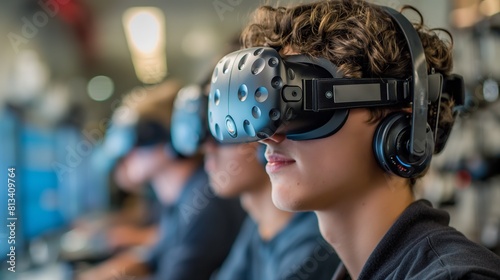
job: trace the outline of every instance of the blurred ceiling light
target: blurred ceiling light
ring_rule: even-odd
[[[126,37],[136,74],[140,81],[149,84],[159,83],[167,74],[166,51],[165,19],[164,15],[160,9],[153,7],[134,7],[126,10],[123,16],[123,23]]]
[[[88,82],[87,89],[88,93],[91,98],[96,101],[103,101],[108,99],[113,94],[114,90],[114,84],[110,77],[104,76],[97,76],[93,78]]]
[[[485,15],[487,16],[491,16],[499,12],[500,12],[500,1],[496,0],[484,0],[480,3],[479,8],[480,12]]]

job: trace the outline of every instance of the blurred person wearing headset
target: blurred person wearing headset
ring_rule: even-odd
[[[97,266],[78,275],[77,279],[82,280],[114,279],[125,276],[130,277],[144,277],[148,279],[207,279],[221,264],[226,257],[244,218],[245,214],[237,200],[221,199],[214,195],[208,185],[208,179],[203,167],[203,155],[199,153],[186,157],[180,155],[171,147],[170,132],[170,117],[174,100],[179,87],[175,81],[168,80],[160,84],[147,88],[139,94],[125,97],[123,106],[117,109],[115,124],[124,127],[124,133],[117,133],[118,139],[125,139],[127,133],[136,134],[136,146],[118,162],[115,172],[115,178],[121,187],[132,190],[149,181],[162,207],[160,215],[158,238],[154,245],[134,247],[121,253]],[[118,145],[120,141],[116,141],[114,145]]]
[[[433,207],[427,200],[415,200],[412,188],[416,180],[425,174],[433,154],[442,151],[453,124],[452,103],[463,104],[463,78],[452,73],[452,46],[423,25],[423,21],[413,24],[396,10],[359,0],[331,0],[286,7],[263,6],[257,9],[242,35],[244,49],[226,55],[215,67],[211,81],[209,99],[209,123],[211,134],[224,144],[260,141],[266,145],[267,172],[271,178],[273,203],[279,208],[288,211],[316,211],[322,236],[332,245],[342,262],[333,278],[340,279],[500,279],[500,257],[470,240],[449,225],[449,214]]]
[[[243,207],[249,215],[243,225],[227,259],[211,279],[223,280],[300,279],[330,280],[340,260],[328,243],[321,237],[316,216],[313,212],[296,213],[286,212],[275,207],[272,201],[270,180],[265,170],[264,145],[257,143],[222,145],[208,135],[207,116],[207,95],[202,92],[209,92],[196,84],[182,89],[176,99],[172,121],[172,138],[174,148],[187,156],[200,150],[205,151],[205,168],[209,175],[211,186],[217,195],[224,198],[232,198],[239,197]]]

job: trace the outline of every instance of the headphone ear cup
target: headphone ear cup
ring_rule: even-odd
[[[383,119],[378,126],[375,132],[373,142],[373,150],[377,161],[382,168],[386,171],[405,178],[415,178],[424,172],[429,166],[434,148],[433,132],[427,123],[427,127],[425,151],[424,156],[416,157],[410,154],[409,145],[411,135],[411,114],[403,112],[391,113]]]

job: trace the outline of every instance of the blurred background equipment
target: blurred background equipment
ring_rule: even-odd
[[[452,224],[471,239],[500,254],[500,184],[500,110],[499,93],[500,67],[497,62],[500,58],[500,2],[495,0],[456,0],[451,3],[450,26],[455,41],[455,68],[464,74],[467,88],[464,106],[457,110],[458,118],[448,145],[443,154],[434,158],[431,175],[421,182],[419,191],[420,195],[443,207],[452,214]]]

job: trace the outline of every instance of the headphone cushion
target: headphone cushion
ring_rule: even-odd
[[[411,122],[412,114],[404,112],[398,112],[390,114],[383,119],[378,126],[375,132],[373,142],[373,150],[377,161],[382,168],[386,171],[405,178],[413,178],[418,176],[426,170],[430,163],[434,147],[433,135],[429,125],[427,125],[425,152],[423,156],[416,157],[411,155],[409,149],[409,144],[411,136]]]

